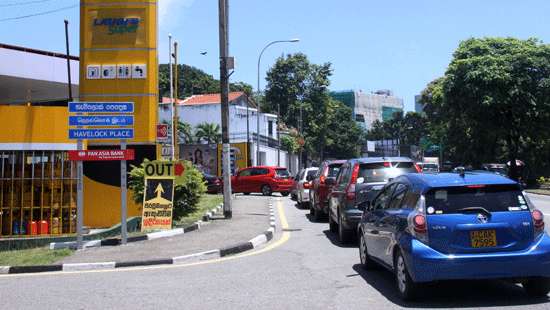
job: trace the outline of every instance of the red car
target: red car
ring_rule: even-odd
[[[326,179],[331,177],[334,181],[338,173],[340,168],[347,160],[333,160],[331,161],[324,161],[321,165],[317,173],[312,180],[312,186],[310,190],[310,213],[315,221],[319,221],[328,215],[328,195],[331,189],[331,185],[326,184]]]
[[[235,193],[243,193],[247,195],[251,193],[261,193],[265,196],[269,196],[274,192],[279,192],[284,196],[288,196],[294,181],[291,177],[287,169],[282,167],[262,166],[257,166],[240,169],[236,176],[232,176],[231,180],[232,190]]]

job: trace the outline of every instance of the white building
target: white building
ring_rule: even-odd
[[[229,131],[231,143],[247,142],[247,126],[248,128],[248,136],[251,143],[251,158],[253,164],[268,165],[278,165],[291,168],[292,159],[286,152],[278,150],[277,121],[277,115],[265,113],[260,113],[260,157],[258,161],[256,157],[257,118],[258,112],[255,103],[243,92],[229,92]],[[213,123],[221,126],[221,99],[220,94],[205,94],[201,95],[194,95],[183,100],[178,100],[177,105],[179,121],[190,124],[194,129],[198,125],[204,123]],[[170,122],[171,117],[170,98],[163,98],[162,102],[159,109],[159,122]]]
[[[361,90],[352,90],[348,91],[331,92],[331,95],[336,99],[341,101],[352,109],[356,121],[360,126],[366,130],[371,129],[375,120],[382,121],[387,120],[392,118],[393,113],[403,111],[404,107],[403,99],[394,95],[392,91],[388,90],[380,90],[370,93],[364,92]]]

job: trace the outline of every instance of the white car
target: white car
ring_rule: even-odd
[[[318,167],[312,167],[306,168],[301,170],[296,181],[296,190],[297,202],[300,207],[307,207],[310,201],[310,197],[309,193],[311,184],[310,182],[318,172]]]

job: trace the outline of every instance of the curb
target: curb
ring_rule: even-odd
[[[200,229],[201,223],[209,221],[213,218],[213,215],[219,212],[223,208],[223,204],[222,204],[205,213],[202,220],[194,223],[186,227],[173,229],[172,230],[149,233],[144,235],[129,237],[127,239],[127,243],[150,240],[168,237],[171,237],[186,233]],[[121,245],[121,238],[107,238],[107,239],[87,241],[83,243],[83,249],[95,247],[108,246],[116,246]],[[49,247],[50,250],[65,249],[65,248],[76,249],[77,244],[76,241],[71,241],[65,242],[50,243]],[[2,272],[0,269],[0,275]]]
[[[170,258],[136,261],[114,262],[78,263],[70,263],[58,265],[22,266],[0,266],[0,275],[5,274],[38,273],[60,271],[74,272],[96,270],[106,270],[131,267],[159,265],[178,264],[207,260],[236,254],[251,250],[260,246],[272,240],[276,229],[275,214],[271,198],[269,202],[270,226],[264,233],[260,234],[248,241],[239,243],[231,246],[213,250]],[[148,238],[146,240],[151,240],[149,235],[155,234],[153,239],[177,235],[200,229],[200,221],[188,227],[167,231],[148,234],[138,238]],[[110,240],[116,240],[121,241],[118,239],[107,239],[103,240],[96,240],[85,243],[95,242],[96,246],[103,246],[103,243],[115,243]],[[221,205],[206,214],[213,212],[215,210],[219,210],[223,207]],[[207,219],[212,219],[212,213]],[[141,239],[134,241],[142,241]],[[130,242],[130,237],[127,241]]]

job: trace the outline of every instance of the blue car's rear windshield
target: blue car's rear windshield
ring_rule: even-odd
[[[474,210],[477,208],[482,208],[490,212],[517,211],[523,211],[528,210],[527,200],[523,196],[517,185],[477,185],[469,187],[467,186],[454,187],[436,188],[429,191],[425,194],[426,202],[426,212],[429,214],[444,214],[463,213]]]

